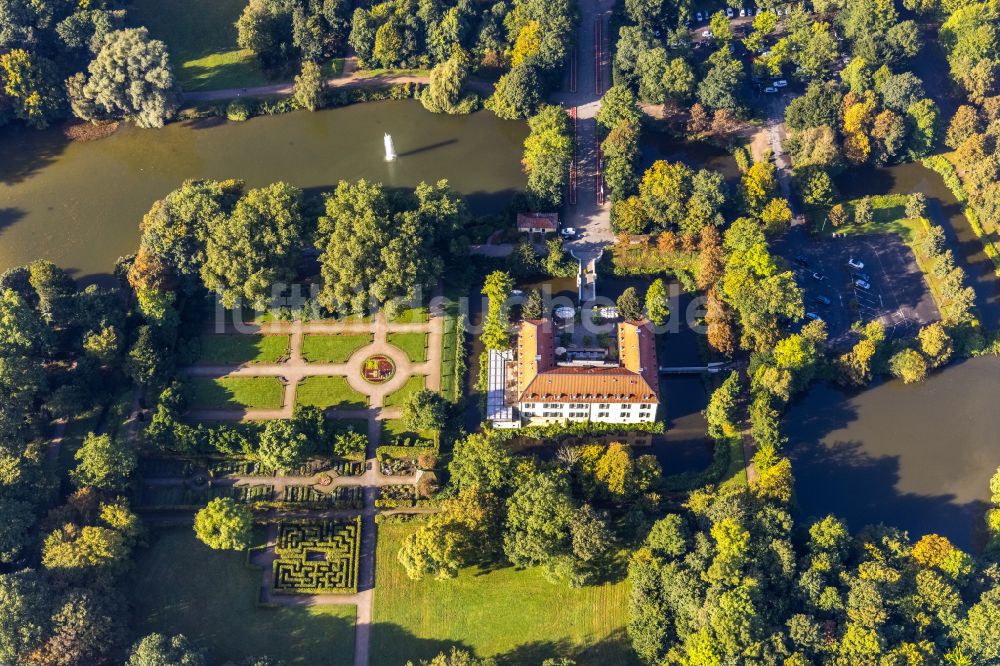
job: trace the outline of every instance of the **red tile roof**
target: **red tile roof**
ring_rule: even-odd
[[[573,366],[557,366],[554,359],[552,323],[547,320],[522,321],[518,337],[518,389],[520,402],[550,401],[554,402],[607,403],[658,403],[658,373],[654,334],[644,322],[623,322],[618,326],[619,352],[622,363],[618,367]]]
[[[525,231],[539,228],[554,231],[558,230],[558,213],[539,213],[529,214],[519,213],[517,217],[517,229],[521,231]]]

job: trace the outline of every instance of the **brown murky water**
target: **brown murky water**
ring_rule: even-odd
[[[84,279],[109,273],[117,257],[136,251],[139,222],[152,203],[188,178],[240,178],[255,187],[282,180],[302,188],[328,189],[340,179],[368,178],[390,186],[407,187],[444,178],[467,197],[473,212],[491,212],[503,207],[513,192],[525,186],[520,161],[526,124],[500,120],[490,113],[450,116],[427,113],[413,100],[363,104],[313,113],[294,113],[253,119],[241,124],[214,119],[172,124],[161,130],[140,130],[126,126],[108,139],[83,143],[68,143],[58,130],[43,131],[8,129],[0,132],[0,271],[39,258],[48,258]],[[392,133],[399,158],[397,162],[384,162],[383,132]]]
[[[784,421],[796,478],[796,499],[803,514],[817,517],[832,513],[846,519],[855,530],[867,524],[882,522],[909,530],[913,537],[932,532],[945,535],[966,548],[979,544],[983,515],[989,498],[988,481],[1000,463],[1000,413],[996,406],[996,388],[1000,382],[1000,357],[985,357],[961,362],[933,375],[923,384],[907,386],[898,381],[885,382],[860,393],[849,394],[828,386],[816,386],[791,408]]]

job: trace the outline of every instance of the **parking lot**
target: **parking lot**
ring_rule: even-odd
[[[852,342],[851,327],[855,321],[867,322],[878,319],[883,323],[889,337],[914,335],[920,326],[939,319],[939,313],[921,272],[910,249],[894,234],[876,234],[835,238],[810,238],[802,228],[795,228],[778,245],[779,251],[791,264],[803,289],[806,310],[826,321],[831,343],[837,345]],[[862,263],[864,268],[854,268],[848,264],[849,260]],[[858,284],[859,279],[869,285],[867,289]]]

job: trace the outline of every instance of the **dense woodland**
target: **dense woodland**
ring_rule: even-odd
[[[3,0],[0,9],[0,126],[16,118],[34,127],[44,127],[71,114],[85,120],[106,120],[128,117],[141,127],[161,127],[177,110],[178,97],[166,47],[162,42],[151,39],[145,28],[125,28],[125,11],[112,3],[28,2],[21,0]]]

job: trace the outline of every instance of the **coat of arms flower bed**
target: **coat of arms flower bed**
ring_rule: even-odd
[[[279,526],[274,550],[276,557],[273,564],[273,592],[283,594],[352,594],[357,592],[360,537],[361,526],[359,517],[351,521],[319,521],[296,524],[283,524]]]
[[[365,359],[362,368],[362,375],[365,381],[374,384],[381,384],[387,382],[394,376],[396,368],[395,363],[387,356],[383,354],[376,354]]]

